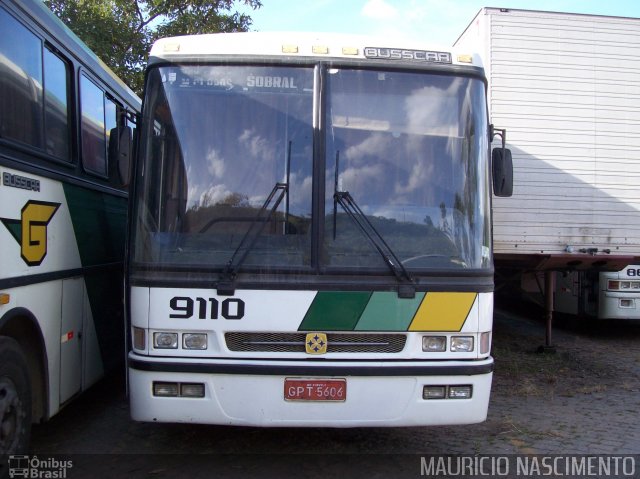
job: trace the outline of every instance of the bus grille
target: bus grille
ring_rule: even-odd
[[[327,333],[327,353],[397,353],[402,351],[406,342],[406,336],[402,334],[348,333]],[[224,334],[228,349],[235,352],[305,352],[306,333],[255,333],[233,332]]]

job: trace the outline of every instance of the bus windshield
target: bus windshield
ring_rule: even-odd
[[[488,140],[484,83],[477,78],[425,73],[302,66],[198,65],[170,65],[149,70],[137,192],[134,261],[152,266],[209,268],[216,272],[231,267],[238,270],[294,270],[362,271],[388,274],[389,257],[376,247],[376,237],[381,238],[407,271],[486,268],[490,263],[490,235],[487,166]],[[358,215],[347,212],[341,199],[347,197],[356,205]],[[376,234],[370,235],[359,226],[358,217],[364,218]]]

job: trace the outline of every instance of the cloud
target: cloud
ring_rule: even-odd
[[[393,6],[388,3],[384,0],[368,0],[361,10],[362,15],[369,18],[378,19],[388,19],[396,17],[398,14],[398,10]]]
[[[209,173],[215,178],[222,178],[225,172],[225,163],[223,158],[219,154],[217,150],[211,147],[207,155],[207,168]]]

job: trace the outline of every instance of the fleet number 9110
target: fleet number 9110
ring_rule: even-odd
[[[238,298],[227,298],[221,301],[215,298],[202,298],[198,297],[194,298],[183,296],[177,296],[170,299],[169,305],[173,313],[170,314],[170,318],[185,319],[195,318],[198,319],[209,319],[216,320],[220,318],[228,320],[239,320],[243,318],[245,314],[245,305],[244,301]]]

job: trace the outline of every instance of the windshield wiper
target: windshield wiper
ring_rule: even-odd
[[[337,151],[335,162],[336,166],[334,182],[334,201],[333,236],[336,237],[337,217],[337,205],[339,204],[351,219],[358,227],[373,246],[380,254],[387,266],[396,278],[399,284],[398,289],[398,296],[404,298],[413,298],[415,295],[415,289],[414,280],[397,256],[379,232],[373,225],[348,191],[338,191],[339,161],[339,151]]]
[[[235,288],[234,282],[238,269],[242,265],[260,237],[266,225],[271,219],[288,191],[288,183],[276,183],[260,209],[252,220],[249,227],[227,263],[223,272],[220,280],[217,285],[217,291],[219,295],[230,295],[234,294]],[[272,206],[269,210],[268,207],[276,198]],[[243,249],[245,250],[238,256]]]

